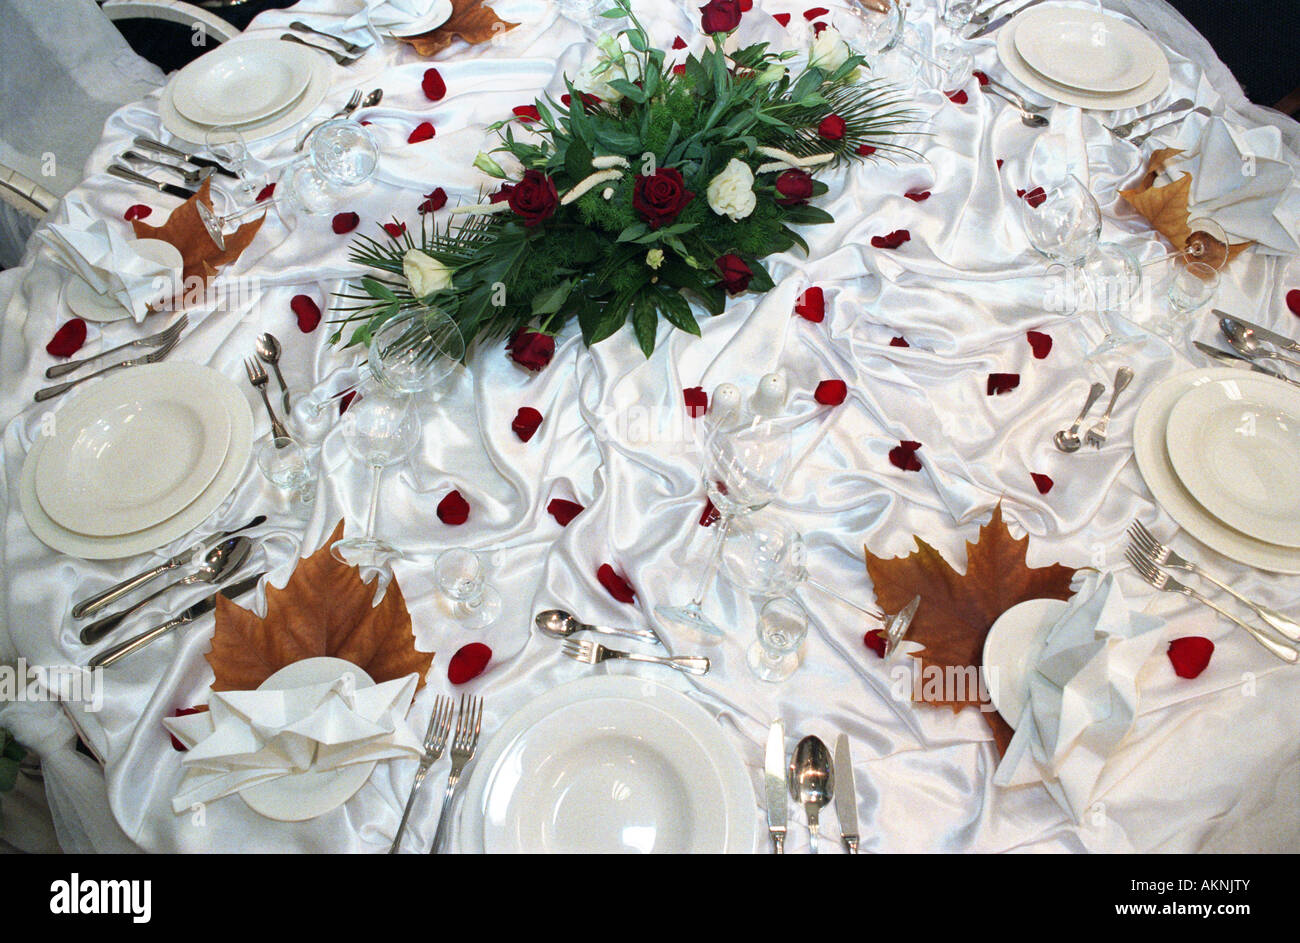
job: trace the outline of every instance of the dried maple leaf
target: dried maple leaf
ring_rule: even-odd
[[[520,24],[502,21],[490,7],[484,6],[482,0],[452,0],[453,11],[449,19],[439,27],[427,33],[409,37],[399,37],[400,41],[411,44],[420,56],[430,57],[447,48],[457,36],[473,46],[491,41],[497,34],[505,32]]]
[[[222,250],[213,241],[203,224],[194,205],[199,199],[211,209],[210,180],[205,180],[195,195],[173,211],[163,225],[156,227],[135,219],[131,223],[137,238],[161,239],[172,244],[181,252],[183,260],[183,278],[187,289],[192,278],[200,278],[205,286],[221,267],[236,260],[252,241],[262,224],[264,216],[243,225],[225,238],[226,249]]]
[[[1004,524],[1000,502],[974,542],[967,542],[967,564],[964,576],[951,567],[939,552],[919,537],[914,537],[918,549],[906,557],[884,560],[863,549],[878,604],[885,612],[899,612],[915,595],[922,597],[907,638],[926,647],[917,656],[923,664],[922,677],[967,677],[967,667],[981,667],[984,640],[995,620],[1010,607],[1028,599],[1047,598],[1066,600],[1071,597],[1070,583],[1076,570],[1059,564],[1034,568],[1027,566],[1028,536],[1015,541]],[[957,709],[983,704],[978,685],[962,685],[964,696],[958,698],[956,690],[945,690],[937,700],[927,686],[913,692],[913,699]],[[1010,742],[1011,728],[991,709],[982,712],[993,730],[1000,751]]]
[[[411,620],[398,584],[392,580],[379,604],[372,607],[374,589],[361,581],[358,569],[336,561],[328,548],[343,535],[342,521],[329,540],[312,555],[300,561],[283,590],[267,585],[267,614],[263,619],[223,597],[217,596],[216,627],[207,659],[215,674],[212,690],[252,690],[285,665],[310,657],[331,656],[349,661],[366,671],[377,684],[416,672],[422,687],[434,653],[421,653],[414,649]]]
[[[1135,188],[1120,191],[1120,195],[1146,219],[1156,231],[1167,238],[1179,252],[1187,248],[1187,242],[1192,233],[1189,224],[1189,202],[1192,177],[1186,173],[1178,180],[1165,186],[1155,187],[1154,183],[1159,173],[1165,169],[1169,160],[1183,151],[1176,148],[1161,148],[1150,157],[1145,175]],[[1227,262],[1231,260],[1254,243],[1249,241],[1227,247]]]

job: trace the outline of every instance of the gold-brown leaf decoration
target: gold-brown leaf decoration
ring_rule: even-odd
[[[959,574],[936,549],[914,536],[918,549],[904,558],[880,559],[864,548],[867,568],[879,606],[886,612],[898,612],[917,595],[922,599],[906,638],[926,646],[918,655],[924,668],[950,674],[949,669],[981,668],[984,641],[995,620],[1011,606],[1033,598],[1070,599],[1070,584],[1076,570],[1059,564],[1036,568],[1027,566],[1028,536],[1015,541],[1004,523],[1000,502],[974,542],[966,542],[966,574]],[[999,752],[1004,752],[1013,732],[996,712],[988,708],[983,714],[993,730]],[[965,698],[925,699],[925,703],[947,705],[955,711],[965,707],[981,707],[980,692],[967,687]],[[926,692],[923,688],[913,691],[913,698],[919,701]]]
[[[1188,240],[1192,233],[1189,223],[1189,203],[1192,175],[1186,172],[1178,181],[1156,188],[1154,182],[1167,165],[1168,161],[1183,152],[1176,148],[1160,148],[1152,154],[1143,177],[1135,188],[1120,191],[1120,195],[1150,223],[1154,229],[1171,242],[1178,251],[1186,250]],[[1248,241],[1227,247],[1227,260],[1229,262],[1255,243]]]
[[[131,222],[137,238],[161,239],[170,243],[180,251],[183,259],[183,278],[187,289],[193,278],[201,279],[205,286],[221,267],[235,261],[251,242],[261,227],[264,216],[243,225],[225,238],[226,249],[222,250],[215,244],[202,223],[194,204],[200,200],[211,209],[210,178],[203,182],[195,195],[173,211],[163,225],[156,227],[137,220]]]
[[[416,672],[422,687],[434,655],[415,651],[410,616],[396,580],[390,582],[380,603],[372,608],[374,589],[361,581],[358,569],[336,561],[328,548],[344,534],[341,520],[330,539],[312,555],[300,561],[283,590],[267,585],[267,615],[261,619],[222,596],[217,596],[216,627],[207,659],[215,674],[212,690],[252,690],[284,666],[310,657],[329,656],[344,659],[364,669],[377,684]]]
[[[519,24],[502,21],[490,7],[485,6],[481,0],[452,0],[453,13],[445,23],[430,32],[410,37],[399,37],[400,41],[410,44],[420,56],[431,57],[448,47],[457,36],[473,46],[491,41],[496,35],[510,30]]]

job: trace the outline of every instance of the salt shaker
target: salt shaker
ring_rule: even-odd
[[[769,419],[778,416],[784,408],[788,391],[788,382],[784,372],[773,372],[765,375],[760,379],[750,400],[750,409],[757,418]]]

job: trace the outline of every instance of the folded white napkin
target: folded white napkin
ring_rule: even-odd
[[[61,263],[82,278],[99,294],[110,296],[131,312],[136,321],[142,321],[148,312],[148,305],[166,293],[168,286],[181,273],[145,257],[135,250],[132,241],[101,217],[97,217],[78,197],[68,197],[65,201],[68,223],[53,223],[36,233],[50,248]]]
[[[419,678],[415,674],[357,690],[352,674],[332,681],[283,690],[213,692],[207,712],[164,719],[164,724],[189,750],[181,761],[185,772],[172,806],[178,814],[190,809],[195,802],[208,802],[248,787],[310,769],[319,772],[395,757],[419,756],[423,744],[403,723]]]
[[[343,29],[352,34],[368,30],[373,34],[372,39],[391,31],[405,32],[410,28],[419,26],[423,21],[432,19],[437,7],[447,7],[446,0],[358,0],[353,0],[352,7],[360,7],[343,23]]]
[[[1029,673],[1029,690],[1019,726],[995,775],[994,782],[1005,787],[1042,781],[1055,800],[1078,822],[1091,805],[1093,793],[1108,760],[1132,728],[1138,705],[1137,674],[1164,636],[1162,619],[1130,610],[1111,573],[1102,578],[1089,577],[1049,633],[1042,654]]]
[[[1220,117],[1213,117],[1171,168],[1176,176],[1183,165],[1193,173],[1190,207],[1192,217],[1202,215],[1217,221],[1231,236],[1255,241],[1263,252],[1280,254],[1300,253],[1300,186],[1295,183],[1295,171],[1287,156],[1280,132],[1276,127],[1265,125],[1246,129],[1235,126]]]

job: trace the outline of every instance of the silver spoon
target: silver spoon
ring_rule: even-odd
[[[991,94],[1004,100],[1020,113],[1023,125],[1034,128],[1047,126],[1050,122],[1046,116],[1030,111],[1025,107],[998,91],[988,86],[982,86],[982,90],[987,94]]]
[[[1230,317],[1222,317],[1219,322],[1222,331],[1232,347],[1240,353],[1248,357],[1263,357],[1280,361],[1300,368],[1299,361],[1274,352],[1261,345],[1253,330]]]
[[[806,736],[798,743],[789,766],[789,790],[792,798],[804,807],[810,833],[811,853],[817,854],[818,821],[820,809],[832,800],[834,785],[834,774],[832,757],[824,743],[817,736]]]
[[[257,340],[256,348],[259,359],[272,368],[282,391],[282,402],[286,414],[291,412],[290,397],[289,390],[278,365],[282,351],[281,345],[271,333],[263,333]]]
[[[553,609],[538,613],[535,617],[535,624],[542,633],[551,637],[563,639],[583,630],[601,634],[624,637],[651,642],[661,645],[663,644],[652,631],[632,628],[615,628],[586,624],[564,610]]]
[[[1104,393],[1106,388],[1104,384],[1097,382],[1092,385],[1088,398],[1083,408],[1073,423],[1068,429],[1059,431],[1054,435],[1053,441],[1056,447],[1062,452],[1071,453],[1078,451],[1082,443],[1078,433],[1079,428],[1091,408]]]
[[[96,643],[117,627],[128,617],[156,598],[177,587],[199,583],[215,583],[223,581],[244,564],[252,549],[252,540],[247,536],[237,536],[222,542],[209,551],[195,573],[172,583],[137,602],[129,608],[96,621],[86,626],[80,633],[80,641],[87,645]]]

